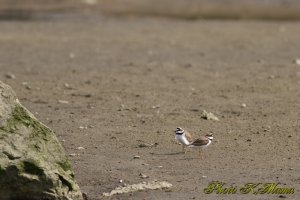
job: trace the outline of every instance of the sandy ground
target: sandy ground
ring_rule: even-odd
[[[200,199],[204,200],[225,199],[254,200],[279,199],[279,195],[271,194],[265,195],[244,194],[225,195],[215,194],[206,195],[203,191],[211,181],[221,181],[239,188],[248,183],[280,183],[282,187],[296,188],[294,195],[283,195],[288,199],[300,199],[300,139],[299,132],[300,66],[292,61],[300,56],[300,23],[296,22],[175,20],[159,18],[117,18],[101,16],[66,16],[59,15],[53,19],[26,21],[0,21],[0,79],[13,87],[23,104],[27,107],[43,122],[55,131],[70,157],[80,187],[92,200],[109,198],[101,196],[103,192],[108,192],[121,184],[120,180],[127,184],[131,184],[154,180],[167,181],[174,185],[170,190],[147,191],[115,196],[109,199]],[[205,159],[199,160],[197,151],[190,150],[186,155],[181,153],[181,148],[174,140],[174,130],[178,125],[193,133],[195,137],[211,132],[215,135],[214,143],[204,151]],[[209,121],[201,118],[202,109],[215,113],[221,121]],[[144,143],[158,143],[157,147],[139,148],[139,144]],[[15,74],[15,79],[6,78],[7,73]],[[141,179],[140,173],[148,175],[148,179]],[[133,159],[134,155],[139,155],[141,159]]]

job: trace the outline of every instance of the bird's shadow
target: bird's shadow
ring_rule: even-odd
[[[167,156],[182,155],[187,155],[182,152],[171,152],[169,153],[152,153],[152,155],[161,156]],[[192,157],[183,157],[185,158],[180,158],[177,160],[193,160],[197,158]]]
[[[171,152],[169,153],[153,153],[153,155],[162,156],[169,155],[167,156],[176,155],[183,154],[184,156],[184,153],[182,152]]]

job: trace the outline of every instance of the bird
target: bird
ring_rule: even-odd
[[[175,138],[181,145],[182,143],[182,150],[185,154],[186,152],[186,148],[190,142],[191,140],[192,142],[192,135],[188,132],[184,130],[180,127],[178,127],[175,132]],[[186,137],[182,137],[183,134]]]
[[[191,142],[189,142],[187,138],[186,131],[179,127],[175,129],[175,137],[177,141],[183,145],[183,152],[186,153],[187,148],[185,147],[192,148],[198,148],[199,150],[199,157],[201,153],[201,150],[209,146],[212,142],[213,138],[213,134],[207,134],[203,137],[201,137]],[[203,159],[203,156],[202,157]]]

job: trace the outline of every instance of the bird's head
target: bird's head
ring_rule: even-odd
[[[206,135],[205,138],[206,136],[209,140],[213,140],[213,134],[206,134]]]
[[[177,127],[175,131],[175,134],[178,135],[183,135],[184,134],[184,130],[182,129],[183,128]]]

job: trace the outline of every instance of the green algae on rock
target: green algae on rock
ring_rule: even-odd
[[[20,104],[15,94],[10,87],[0,82],[0,191],[1,199],[5,200],[18,199],[38,200],[43,199],[52,200],[82,200],[82,196],[79,187],[75,181],[73,171],[63,148],[52,131],[40,122],[25,108]]]

